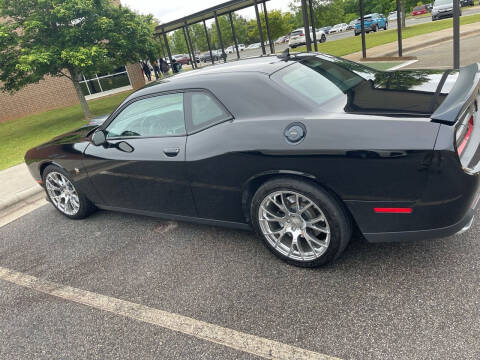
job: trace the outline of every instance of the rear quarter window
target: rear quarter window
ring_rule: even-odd
[[[189,104],[188,108],[190,113],[189,116],[191,122],[190,126],[192,131],[197,131],[210,126],[227,120],[232,119],[232,115],[226,110],[224,106],[209,93],[205,91],[192,91],[187,93],[187,100]]]
[[[343,93],[336,85],[325,77],[309,67],[297,63],[281,70],[276,73],[273,79],[282,85],[320,105],[337,96]]]

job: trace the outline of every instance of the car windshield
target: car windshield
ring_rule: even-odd
[[[418,11],[424,9],[424,6],[418,6],[413,9],[414,11]]]
[[[372,18],[371,16],[368,16],[364,17],[364,20],[365,22],[373,20],[372,19]],[[357,23],[360,23],[361,19],[359,17],[357,20]]]
[[[453,5],[453,1],[451,0],[436,0],[434,4],[434,6]]]

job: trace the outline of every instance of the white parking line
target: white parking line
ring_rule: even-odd
[[[390,68],[388,69],[387,70],[387,71],[391,71],[399,69],[405,67],[414,63],[418,61],[418,59],[414,59],[416,60],[411,60]]]
[[[228,347],[268,359],[300,359],[340,360],[336,358],[260,337],[237,331],[187,317],[123,300],[52,282],[19,272],[0,267],[0,279],[24,287],[66,300],[82,304],[97,309],[155,325]]]

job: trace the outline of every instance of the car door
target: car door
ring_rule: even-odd
[[[193,200],[188,182],[185,177],[185,155],[186,133],[184,114],[184,92],[173,92],[138,98],[131,101],[114,114],[114,118],[102,127],[108,143],[98,146],[91,144],[85,149],[84,164],[93,185],[99,194],[101,204],[109,207],[159,213],[178,214],[189,216],[195,216]]]

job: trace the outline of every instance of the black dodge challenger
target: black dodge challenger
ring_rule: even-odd
[[[25,158],[33,177],[45,188],[49,200],[60,212],[72,219],[84,218],[96,208],[244,228],[253,228],[275,255],[295,265],[310,267],[322,265],[338,257],[346,247],[354,229],[370,242],[441,237],[467,230],[471,224],[478,199],[480,151],[480,116],[479,111],[480,67],[477,63],[457,70],[412,70],[383,72],[330,55],[311,53],[296,55],[268,56],[237,61],[177,75],[145,87],[132,94],[109,116],[28,151]]]

